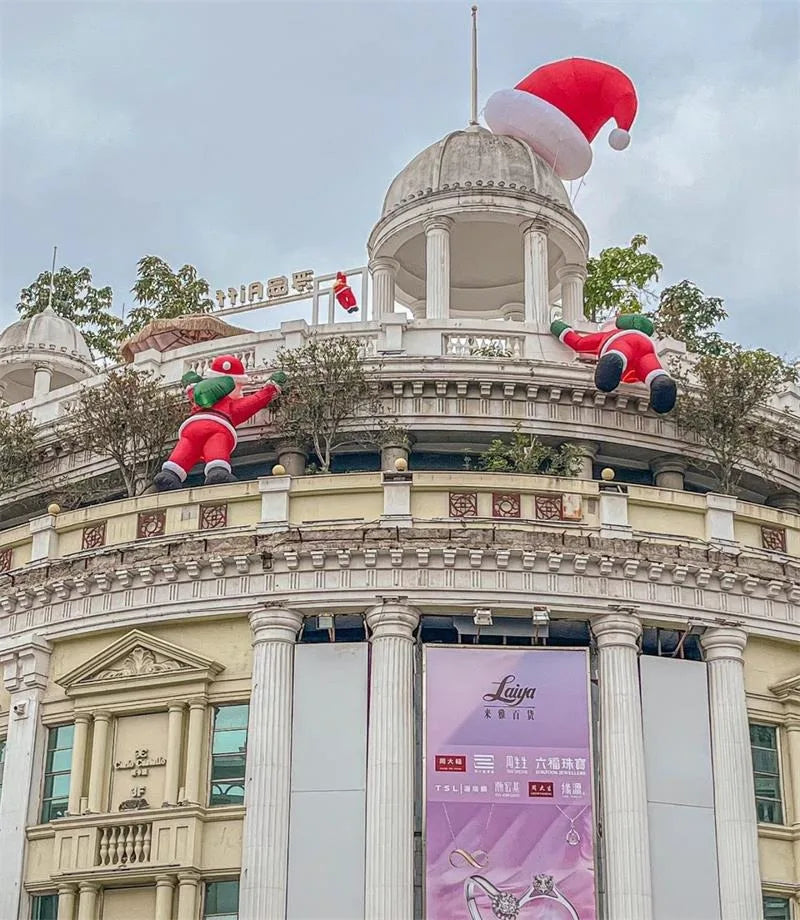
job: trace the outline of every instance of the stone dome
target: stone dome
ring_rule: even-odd
[[[572,212],[572,207],[563,184],[550,167],[524,142],[508,136],[496,135],[484,128],[478,126],[450,133],[418,154],[393,180],[385,197],[382,212],[384,216],[407,204],[438,192],[459,189],[490,192],[495,189],[525,196],[534,195],[551,199]]]
[[[60,316],[49,307],[41,313],[27,319],[17,321],[0,333],[0,351],[47,351],[65,354],[91,362],[91,353],[82,335],[73,322]]]

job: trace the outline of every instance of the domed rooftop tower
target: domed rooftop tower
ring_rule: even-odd
[[[81,333],[71,321],[58,315],[48,306],[44,311],[32,317],[15,322],[0,333],[0,398],[11,404],[42,395],[59,388],[69,385],[96,373],[89,349]]]
[[[394,300],[408,307],[418,319],[466,318],[523,320],[544,332],[550,324],[551,305],[561,301],[566,319],[573,323],[581,317],[588,242],[587,230],[573,211],[566,190],[554,171],[523,141],[497,135],[474,123],[464,130],[452,132],[417,155],[393,180],[384,199],[382,214],[368,241],[377,316],[394,310]]]

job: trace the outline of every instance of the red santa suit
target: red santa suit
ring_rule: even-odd
[[[563,343],[578,353],[594,355],[599,359],[595,374],[595,383],[598,389],[604,392],[611,392],[621,383],[643,383],[651,388],[651,407],[658,413],[668,412],[674,407],[677,387],[659,361],[651,336],[654,330],[650,319],[637,313],[618,316],[612,327],[590,333],[579,333],[561,321],[551,323],[551,331]]]
[[[242,362],[234,356],[224,355],[214,359],[206,375],[207,379],[197,377],[187,388],[186,393],[192,407],[190,417],[180,426],[178,442],[155,479],[156,489],[176,488],[183,482],[194,465],[201,460],[205,462],[206,483],[232,481],[230,458],[238,440],[236,428],[267,406],[281,391],[278,381],[273,380],[252,395],[241,396],[241,386],[248,380]]]

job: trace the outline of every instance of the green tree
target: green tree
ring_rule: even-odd
[[[73,322],[83,335],[93,356],[116,359],[119,344],[123,336],[123,327],[121,319],[112,313],[112,289],[108,286],[97,288],[92,285],[92,275],[89,268],[83,267],[75,271],[65,266],[57,270],[53,277],[52,309],[55,313]],[[17,308],[23,318],[28,318],[44,311],[50,302],[51,271],[43,271],[32,284],[21,291]]]
[[[663,266],[657,256],[643,250],[647,243],[647,236],[635,235],[628,247],[612,247],[602,250],[600,254],[587,260],[587,275],[584,291],[584,309],[586,317],[594,322],[600,322],[619,313],[640,313],[646,304],[655,300],[656,295],[649,286],[652,282],[657,281]]]
[[[5,407],[0,407],[0,493],[8,490],[33,476],[37,464],[36,449],[36,429],[27,413],[9,413]]]
[[[492,440],[488,449],[479,455],[478,469],[495,472],[508,472],[570,477],[577,475],[580,462],[580,453],[574,445],[566,443],[554,448],[544,444],[534,435],[522,433],[518,424],[509,443],[499,439]]]
[[[128,367],[108,373],[100,386],[82,388],[80,394],[70,410],[68,420],[68,435],[83,449],[115,460],[128,496],[140,495],[149,485],[158,469],[169,440],[175,436],[180,423],[186,417],[186,406],[181,394],[166,389],[156,376]]]
[[[732,494],[749,463],[768,477],[771,471],[770,453],[780,436],[780,430],[765,416],[770,398],[781,385],[797,378],[797,371],[778,357],[762,349],[746,350],[729,343],[720,353],[702,355],[689,372],[679,379],[682,385],[676,408],[679,425],[686,432],[692,433],[714,461],[705,465],[714,476],[722,493]]]
[[[722,299],[715,297],[706,297],[694,283],[686,280],[662,290],[657,308],[650,314],[655,326],[656,334],[661,337],[668,336],[685,343],[688,351],[703,355],[717,355],[726,351],[729,346],[713,328],[727,316]]]
[[[133,335],[155,319],[172,318],[185,315],[211,312],[215,305],[209,296],[209,283],[199,276],[195,266],[186,264],[176,271],[172,270],[166,261],[157,256],[149,255],[139,260],[137,267],[137,279],[132,290],[138,305],[132,309],[126,320],[126,335]]]
[[[295,349],[281,349],[277,356],[278,363],[288,375],[288,385],[282,394],[275,413],[276,428],[282,437],[304,450],[312,450],[320,472],[329,472],[333,451],[347,443],[375,443],[375,427],[379,428],[382,411],[377,373],[370,373],[363,363],[363,343],[352,337],[319,338],[313,335],[302,347]]]

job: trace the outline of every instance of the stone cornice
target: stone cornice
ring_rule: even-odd
[[[493,528],[381,528],[309,531],[211,540],[177,540],[154,547],[138,547],[29,569],[7,580],[0,590],[1,630],[6,637],[33,630],[51,639],[86,631],[197,617],[247,616],[260,600],[309,613],[332,609],[363,612],[374,606],[376,595],[404,596],[404,602],[425,612],[456,612],[482,606],[524,615],[535,603],[550,606],[554,616],[608,614],[610,606],[637,606],[645,623],[733,625],[767,636],[800,642],[800,564],[776,562],[757,555],[639,540],[612,540],[561,533]]]

